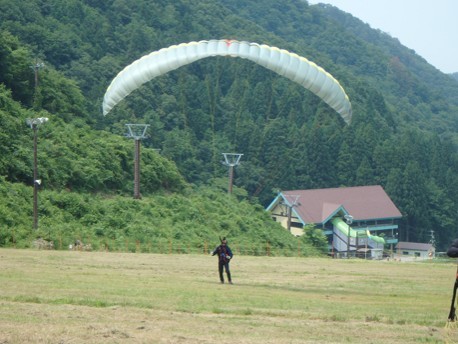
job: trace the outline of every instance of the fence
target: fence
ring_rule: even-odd
[[[37,249],[48,249],[65,250],[111,252],[140,253],[177,254],[209,254],[216,246],[216,244],[205,241],[201,243],[184,243],[170,240],[143,242],[137,240],[127,239],[102,239],[98,240],[82,239],[78,239],[70,243],[60,237],[55,240],[45,240],[41,238],[33,241],[32,246]],[[266,256],[307,256],[306,249],[297,238],[297,247],[272,247],[269,242],[252,244],[241,244],[233,243],[230,246],[234,254],[239,255]]]

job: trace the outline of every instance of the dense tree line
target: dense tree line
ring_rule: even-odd
[[[43,113],[54,120],[40,130],[41,172],[49,190],[67,189],[78,192],[128,193],[132,186],[130,159],[132,143],[120,138],[126,132],[125,123],[145,123],[150,125],[148,139],[143,142],[144,193],[183,192],[186,182],[201,186],[226,175],[227,169],[221,163],[223,151],[244,153],[241,165],[236,168],[235,183],[253,203],[267,205],[278,190],[381,184],[404,215],[401,225],[401,240],[427,242],[433,229],[440,248],[444,248],[456,236],[457,206],[458,83],[453,77],[442,74],[396,40],[329,6],[309,6],[306,1],[292,0],[258,2],[253,0],[147,1],[36,0],[28,2],[0,0],[0,113],[3,119],[0,170],[6,181],[27,184],[31,175],[30,130],[23,125],[23,118]],[[127,64],[149,52],[178,43],[213,38],[233,38],[278,46],[305,56],[328,70],[342,83],[353,104],[354,116],[350,126],[346,126],[332,109],[304,89],[250,62],[239,59],[217,58],[206,59],[159,77],[132,94],[104,119],[100,112],[102,96],[111,79]],[[39,71],[39,86],[34,89],[34,75],[30,67],[39,59],[47,66]],[[152,149],[161,149],[160,155]]]

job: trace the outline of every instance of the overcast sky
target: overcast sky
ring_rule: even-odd
[[[438,69],[445,73],[453,73],[458,72],[458,0],[308,0],[309,4],[325,3],[330,4],[346,12],[350,13],[375,29],[379,29],[398,39],[405,46],[413,50]]]

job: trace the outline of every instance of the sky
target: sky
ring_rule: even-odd
[[[375,29],[379,29],[397,39],[405,46],[413,50],[435,67],[445,73],[458,73],[458,0],[308,0],[309,4],[325,3],[330,4],[358,18]]]

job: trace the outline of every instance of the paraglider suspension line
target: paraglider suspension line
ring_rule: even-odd
[[[449,311],[448,321],[453,322],[455,322],[457,318],[456,313],[455,301],[456,299],[456,294],[458,287],[458,268],[457,266],[457,270],[456,279],[454,285],[453,294],[451,304],[450,313]]]

